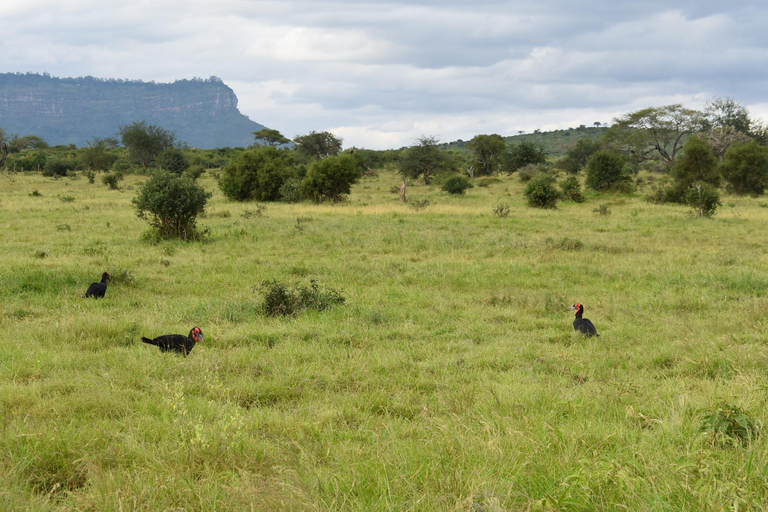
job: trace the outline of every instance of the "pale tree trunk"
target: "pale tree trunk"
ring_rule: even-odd
[[[406,180],[403,180],[403,181],[400,187],[400,202],[405,202],[406,200]]]

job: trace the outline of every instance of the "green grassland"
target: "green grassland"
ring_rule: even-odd
[[[356,185],[346,204],[269,204],[261,216],[255,205],[228,202],[207,174],[199,182],[214,195],[199,225],[210,232],[202,242],[149,244],[141,236],[149,227],[135,216],[130,204],[143,177],[128,176],[117,192],[79,178],[50,179],[36,175],[0,174],[0,510],[177,511],[271,510],[650,511],[764,510],[768,505],[768,436],[727,444],[698,431],[701,417],[721,402],[736,405],[765,425],[768,378],[768,256],[765,251],[768,214],[764,198],[726,196],[715,218],[691,217],[685,207],[651,205],[638,196],[591,195],[585,204],[563,203],[555,211],[526,208],[517,176],[487,180],[463,197],[451,197],[435,187],[410,186],[409,197],[431,201],[421,211],[401,204],[392,189],[399,179],[383,172]],[[268,279],[341,291],[347,302],[326,311],[274,318],[261,313],[260,283]],[[197,324],[206,338],[187,358],[141,343],[140,337],[187,332]],[[581,302],[602,336],[586,340],[573,332],[568,305]],[[116,277],[103,300],[84,300],[85,289],[107,269]],[[508,203],[509,217],[494,217],[493,207]],[[608,216],[592,211],[603,203],[611,209]]]

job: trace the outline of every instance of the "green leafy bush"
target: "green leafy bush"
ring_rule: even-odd
[[[743,144],[739,144],[729,147],[725,154],[721,167],[722,174],[728,185],[728,189],[737,194],[754,194],[759,195],[763,193],[768,183],[768,149],[754,141]]]
[[[328,201],[338,202],[346,195],[350,193],[351,186],[361,178],[361,172],[354,157],[348,154],[329,157],[314,163],[309,169],[306,176],[301,183],[301,190],[302,196],[313,200],[318,203]]]
[[[323,311],[336,305],[345,304],[345,298],[336,290],[332,289],[322,290],[314,280],[310,280],[310,286],[291,286],[275,280],[269,280],[261,283],[260,290],[264,296],[263,311],[267,316],[293,316],[305,310]]]
[[[589,159],[587,163],[586,180],[585,184],[589,188],[600,191],[631,192],[633,187],[630,172],[623,158],[620,154],[611,151],[601,150],[593,154]]]
[[[75,166],[75,163],[64,160],[50,159],[46,161],[42,172],[43,176],[51,177],[54,176],[67,176],[70,171],[74,170]]]
[[[223,169],[223,173],[219,181],[219,186],[225,196],[232,200],[241,201],[255,200],[260,201],[276,201],[281,198],[280,189],[283,184],[296,176],[293,157],[290,151],[269,146],[260,146],[243,153]]]
[[[212,195],[187,177],[163,171],[157,171],[142,185],[137,196],[132,201],[138,217],[149,221],[150,225],[155,229],[160,238],[180,238],[185,240],[194,239],[199,236],[196,227],[196,218],[204,211],[207,201]]]
[[[549,170],[545,164],[528,164],[518,169],[518,173],[519,177],[522,182],[526,182],[530,181],[533,177],[539,174],[546,173],[548,174]]]
[[[189,162],[181,149],[176,147],[168,147],[160,153],[155,161],[156,166],[166,171],[178,174],[184,173],[190,166]]]
[[[113,171],[106,174],[102,177],[102,183],[110,189],[113,190],[117,190],[119,187],[119,182],[124,179],[122,172],[117,171]]]
[[[528,182],[524,193],[527,199],[528,205],[532,207],[545,208],[555,208],[558,200],[561,198],[561,193],[555,186],[555,180],[549,173],[539,173]]]
[[[695,210],[698,216],[703,216],[710,217],[715,214],[717,207],[722,205],[720,201],[720,196],[716,187],[707,183],[699,181],[694,183],[688,190],[685,196],[685,202]]]
[[[468,188],[474,187],[467,177],[459,175],[453,175],[445,180],[440,188],[446,192],[453,195],[463,195]]]
[[[561,182],[560,185],[564,199],[578,203],[582,203],[585,199],[581,191],[581,186],[578,180],[575,176],[570,176]]]
[[[711,444],[720,443],[734,443],[745,444],[756,438],[760,432],[760,425],[751,415],[741,408],[727,403],[721,403],[705,413],[700,421],[699,432],[709,434]]]
[[[504,203],[500,203],[493,207],[493,215],[501,218],[509,216],[510,211],[510,207]]]

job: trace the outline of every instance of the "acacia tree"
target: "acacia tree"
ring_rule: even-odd
[[[277,130],[265,128],[253,133],[257,144],[274,147],[291,142],[290,140],[284,136]]]
[[[653,107],[640,110],[615,119],[615,123],[608,131],[605,136],[608,143],[624,153],[628,153],[631,161],[636,164],[649,160],[651,156],[658,155],[671,171],[676,158],[683,145],[686,136],[703,130],[707,124],[704,114],[698,111],[684,108],[680,103],[661,107]]]
[[[122,144],[128,149],[129,160],[140,165],[146,169],[151,165],[160,153],[169,148],[174,147],[175,142],[175,137],[174,133],[155,125],[150,125],[143,121],[138,121],[127,125],[119,126],[119,132]]]
[[[294,142],[299,153],[314,159],[318,160],[332,156],[338,155],[342,147],[342,139],[327,131],[319,132],[311,131],[306,135],[302,135],[294,137]]]
[[[87,170],[105,170],[110,168],[117,159],[117,155],[113,154],[109,150],[117,147],[118,141],[113,138],[95,138],[88,141],[87,146],[81,149],[79,153],[80,164]]]
[[[753,138],[749,135],[752,131],[753,121],[751,120],[747,109],[731,98],[714,98],[706,105],[704,113],[708,125],[704,137],[720,160],[722,161],[728,149],[734,144],[747,142]]]
[[[502,167],[504,171],[511,174],[521,168],[531,164],[542,164],[546,162],[547,154],[542,144],[526,141],[522,141],[510,146],[504,154],[502,161]]]
[[[417,139],[417,144],[407,149],[400,161],[400,174],[405,178],[415,179],[422,177],[425,184],[429,184],[437,173],[444,170],[451,170],[450,160],[447,154],[439,146],[440,142],[437,137],[423,135]]]
[[[467,142],[466,146],[471,152],[473,157],[473,161],[477,166],[480,175],[487,175],[492,174],[498,170],[500,160],[506,149],[506,144],[503,138],[497,134],[489,135],[476,135],[471,141]]]

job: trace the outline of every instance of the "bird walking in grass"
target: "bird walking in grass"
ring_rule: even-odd
[[[188,336],[177,334],[171,334],[159,336],[153,339],[142,337],[142,342],[159,347],[162,352],[172,351],[182,353],[185,357],[194,347],[197,342],[203,342],[204,336],[199,327],[193,327],[190,331]]]
[[[107,283],[110,279],[110,275],[108,272],[104,272],[102,275],[101,281],[92,283],[88,288],[85,295],[85,298],[104,298],[107,288]]]
[[[595,336],[599,336],[593,323],[589,319],[583,318],[584,308],[582,304],[576,303],[567,309],[570,310],[576,310],[575,319],[573,322],[573,326],[576,331],[580,332],[587,337]]]

